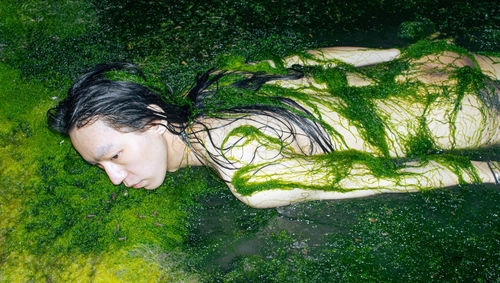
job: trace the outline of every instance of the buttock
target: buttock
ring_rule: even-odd
[[[410,61],[411,65],[410,69],[405,71],[404,73],[396,77],[396,81],[400,82],[411,81],[419,81],[425,84],[437,84],[442,86],[447,85],[456,85],[456,80],[451,75],[457,68],[468,67],[474,68],[476,67],[473,61],[467,57],[453,52],[446,51],[438,54],[427,55],[415,60]]]
[[[486,105],[482,99],[476,95],[466,94],[457,105],[450,103],[444,103],[439,99],[429,107],[429,111],[427,117],[427,125],[432,136],[436,144],[439,148],[447,149],[474,148],[497,144],[500,137],[500,117],[497,110]]]

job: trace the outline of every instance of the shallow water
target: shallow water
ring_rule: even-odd
[[[208,195],[200,200],[200,207],[192,212],[188,245],[192,251],[191,265],[207,273],[214,280],[254,280],[258,278],[274,282],[292,282],[292,277],[274,277],[274,273],[294,272],[297,278],[336,278],[349,281],[363,278],[379,281],[401,278],[401,271],[408,280],[437,279],[447,280],[454,277],[453,270],[472,271],[475,267],[495,273],[497,255],[492,251],[500,247],[492,235],[498,232],[500,210],[496,204],[500,199],[500,193],[495,186],[473,186],[468,188],[452,188],[420,193],[406,193],[384,194],[361,199],[322,201],[295,204],[290,206],[264,210],[248,208],[224,192]],[[472,274],[462,274],[463,278],[471,278]],[[379,272],[373,273],[375,268],[381,268]]]
[[[80,1],[0,1],[0,205],[0,281],[13,282],[115,281],[136,282],[151,280],[177,282],[184,281],[229,282],[434,281],[498,281],[500,266],[500,191],[494,186],[471,186],[406,194],[387,194],[359,199],[302,203],[283,208],[259,210],[247,207],[232,196],[220,181],[204,169],[190,169],[167,175],[164,186],[155,191],[137,191],[111,185],[103,173],[85,164],[70,147],[68,140],[48,131],[44,122],[46,110],[63,97],[73,78],[98,62],[131,61],[140,64],[151,80],[165,82],[178,94],[191,83],[196,73],[221,64],[228,55],[240,56],[247,62],[287,55],[303,49],[336,45],[354,45],[374,47],[403,47],[436,32],[473,51],[499,52],[498,5],[491,1],[467,1],[460,3],[445,1],[259,1],[134,1],[130,0]],[[499,160],[498,151],[471,152],[466,155],[484,155]]]

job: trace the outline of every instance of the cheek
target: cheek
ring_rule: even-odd
[[[148,146],[145,151],[141,162],[142,166],[140,169],[143,177],[149,179],[149,183],[146,189],[155,189],[160,186],[161,186],[165,178],[168,169],[167,162],[167,157],[166,148],[164,144],[160,141],[148,143]]]
[[[155,138],[147,141],[147,138],[143,143],[142,148],[143,146],[142,152],[139,157],[142,161],[138,163],[144,164],[142,166],[148,168],[151,172],[166,171],[167,157],[167,152],[165,143],[159,138]]]

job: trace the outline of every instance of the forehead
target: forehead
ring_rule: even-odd
[[[121,133],[122,135],[125,133],[120,132],[109,126],[104,122],[102,120],[98,119],[84,126],[79,128],[75,127],[69,133],[70,138],[75,140],[86,139],[95,139],[104,136],[115,136],[113,135],[119,136]]]
[[[97,120],[92,123],[80,128],[75,128],[70,131],[69,135],[72,143],[75,148],[85,159],[89,160],[96,156],[102,155],[104,153],[109,150],[118,143],[123,142],[126,138],[127,134],[116,130],[100,120]]]

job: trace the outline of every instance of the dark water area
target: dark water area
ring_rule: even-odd
[[[155,69],[156,75],[179,91],[191,83],[196,73],[217,66],[221,55],[226,54],[243,56],[247,62],[268,59],[271,55],[282,57],[307,48],[351,45],[383,48],[390,47],[403,47],[439,31],[439,38],[449,38],[470,51],[482,51],[497,52],[500,43],[499,18],[499,8],[494,1],[433,1],[429,0],[411,1],[325,1],[312,0],[304,1],[285,0],[267,1],[156,1],[106,0],[89,2],[88,13],[82,12],[76,20],[81,22],[92,21],[85,26],[85,32],[74,32],[58,31],[54,34],[49,34],[53,27],[31,24],[25,37],[15,36],[16,31],[7,29],[0,32],[0,39],[7,48],[4,52],[5,62],[19,68],[24,75],[45,81],[56,87],[62,87],[62,83],[98,63],[114,61],[136,61],[150,58],[147,66]],[[62,12],[52,7],[48,9],[33,4],[26,6],[32,10],[35,23],[44,18],[36,14]]]
[[[247,62],[285,56],[306,49],[333,46],[363,46],[377,48],[405,47],[423,39],[447,39],[470,51],[500,54],[500,6],[495,1],[383,0],[342,1],[290,0],[248,1],[241,0],[191,1],[104,0],[100,1],[32,1],[20,2],[0,1],[5,15],[16,15],[0,25],[0,62],[18,71],[23,80],[35,82],[37,86],[27,90],[23,97],[5,100],[5,104],[23,105],[19,111],[39,107],[41,98],[47,95],[44,108],[19,117],[15,107],[1,112],[2,121],[12,121],[31,129],[29,135],[19,130],[6,134],[9,129],[2,124],[2,153],[1,172],[18,172],[20,176],[2,179],[1,203],[7,207],[19,199],[26,208],[12,208],[16,213],[4,213],[1,218],[13,220],[0,231],[0,270],[16,270],[9,252],[32,251],[42,264],[37,266],[32,259],[18,260],[18,274],[40,272],[43,276],[33,276],[24,281],[51,280],[60,267],[51,259],[65,253],[86,256],[93,253],[106,259],[100,252],[142,244],[161,246],[165,254],[177,246],[185,256],[174,259],[185,273],[200,274],[199,282],[387,282],[413,281],[496,282],[500,279],[500,193],[498,186],[474,185],[413,193],[385,194],[365,198],[301,203],[274,209],[253,209],[238,201],[216,177],[205,169],[189,169],[168,175],[164,186],[155,192],[126,192],[123,187],[112,187],[108,180],[78,159],[65,140],[46,131],[46,126],[27,121],[39,121],[54,100],[62,97],[73,79],[95,64],[116,61],[134,61],[153,79],[164,83],[179,96],[193,81],[197,73],[219,66],[226,56],[241,56]],[[488,159],[500,160],[500,150],[496,149],[459,153],[479,160]],[[18,159],[35,166],[34,172],[42,177],[34,181],[25,176],[24,167],[15,165]],[[172,222],[167,225],[152,217],[157,212]],[[57,94],[37,94],[40,84]],[[96,267],[86,271],[91,281],[96,279]],[[129,258],[123,256],[124,271],[129,265]],[[54,145],[46,142],[57,139]]]
[[[452,278],[468,281],[496,277],[498,264],[498,244],[499,210],[500,193],[495,186],[472,186],[465,188],[456,187],[417,193],[384,194],[366,198],[299,203],[290,206],[263,210],[248,208],[223,191],[201,197],[200,206],[192,212],[188,246],[192,251],[191,266],[207,273],[210,281],[227,280],[231,282],[247,281],[282,282],[304,281],[317,282],[367,280],[371,281],[428,280],[448,281]],[[482,275],[478,279],[476,271],[480,268]]]

